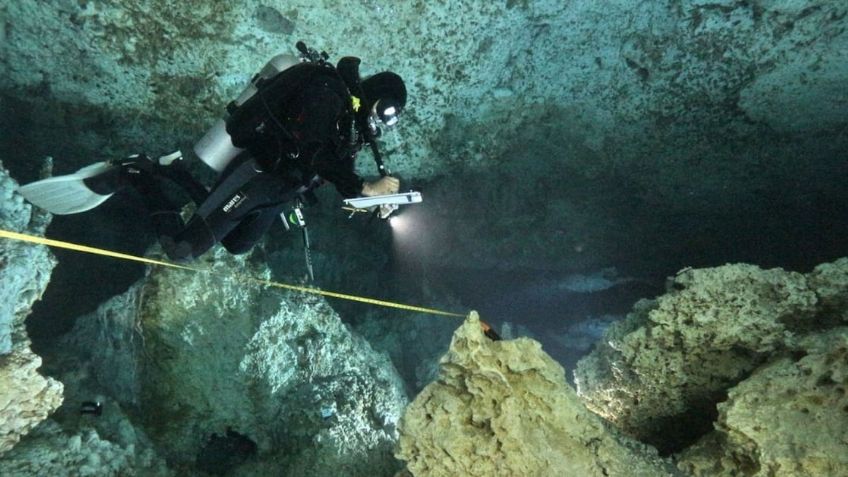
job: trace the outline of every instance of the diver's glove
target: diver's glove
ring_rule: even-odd
[[[364,182],[361,193],[364,196],[374,196],[390,194],[394,194],[398,192],[399,188],[399,180],[391,176],[385,176],[374,182]]]
[[[386,219],[400,207],[396,204],[384,204],[379,206],[379,211],[378,215],[380,219]]]

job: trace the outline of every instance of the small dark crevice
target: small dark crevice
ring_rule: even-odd
[[[816,12],[821,10],[822,6],[820,5],[812,5],[800,11],[796,17],[796,21],[804,18],[811,15]]]
[[[654,446],[663,458],[679,452],[694,444],[704,436],[713,431],[714,427],[713,423],[718,419],[717,403],[727,399],[727,392],[721,392],[690,404],[685,412],[671,416],[659,418],[652,422],[652,430],[650,435],[642,438],[642,442]]]
[[[648,80],[650,76],[650,71],[633,60],[629,58],[625,58],[625,61],[628,67],[634,70],[643,82]]]

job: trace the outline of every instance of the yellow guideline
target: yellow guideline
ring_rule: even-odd
[[[3,238],[48,246],[131,261],[191,271],[198,273],[216,273],[208,270],[152,259],[83,245],[8,231],[0,229],[0,238]],[[316,288],[292,285],[261,279],[246,275],[235,274],[241,279],[267,286],[286,289],[300,292],[321,295],[327,297],[335,298],[423,313],[456,317],[464,317],[467,315],[448,312],[435,309],[415,306],[369,298],[321,290]]]

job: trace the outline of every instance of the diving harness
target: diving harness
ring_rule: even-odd
[[[251,80],[239,97],[227,106],[228,117],[220,119],[194,147],[194,151],[201,160],[217,172],[222,172],[233,159],[244,150],[243,145],[237,135],[244,130],[239,130],[234,116],[239,116],[239,110],[258,94],[261,96],[264,85],[284,72],[301,63],[310,62],[329,66],[329,55],[324,51],[319,52],[306,46],[305,42],[297,41],[296,46],[300,57],[287,54],[276,55]],[[410,191],[405,193],[345,199],[342,209],[350,212],[349,219],[358,213],[370,213],[382,219],[386,219],[402,205],[423,202],[420,192]],[[309,236],[303,211],[304,199],[311,204],[314,200],[314,196],[309,190],[307,194],[299,193],[292,210],[282,212],[280,216],[287,231],[296,224],[302,231],[305,259],[310,280],[315,281],[311,255]],[[363,95],[359,85],[358,58],[347,57],[340,62],[339,74],[353,95],[354,110],[358,109],[360,99]],[[380,134],[380,130],[370,123],[358,129],[371,149],[380,176],[385,177],[388,173],[375,140]],[[352,128],[357,129],[356,119]]]

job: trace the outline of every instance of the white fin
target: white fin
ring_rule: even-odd
[[[106,201],[112,194],[104,195],[98,194],[86,187],[84,180],[105,173],[115,166],[107,162],[99,162],[83,168],[72,174],[48,178],[21,186],[18,191],[26,200],[39,207],[57,215],[63,215],[79,213],[92,209]]]

